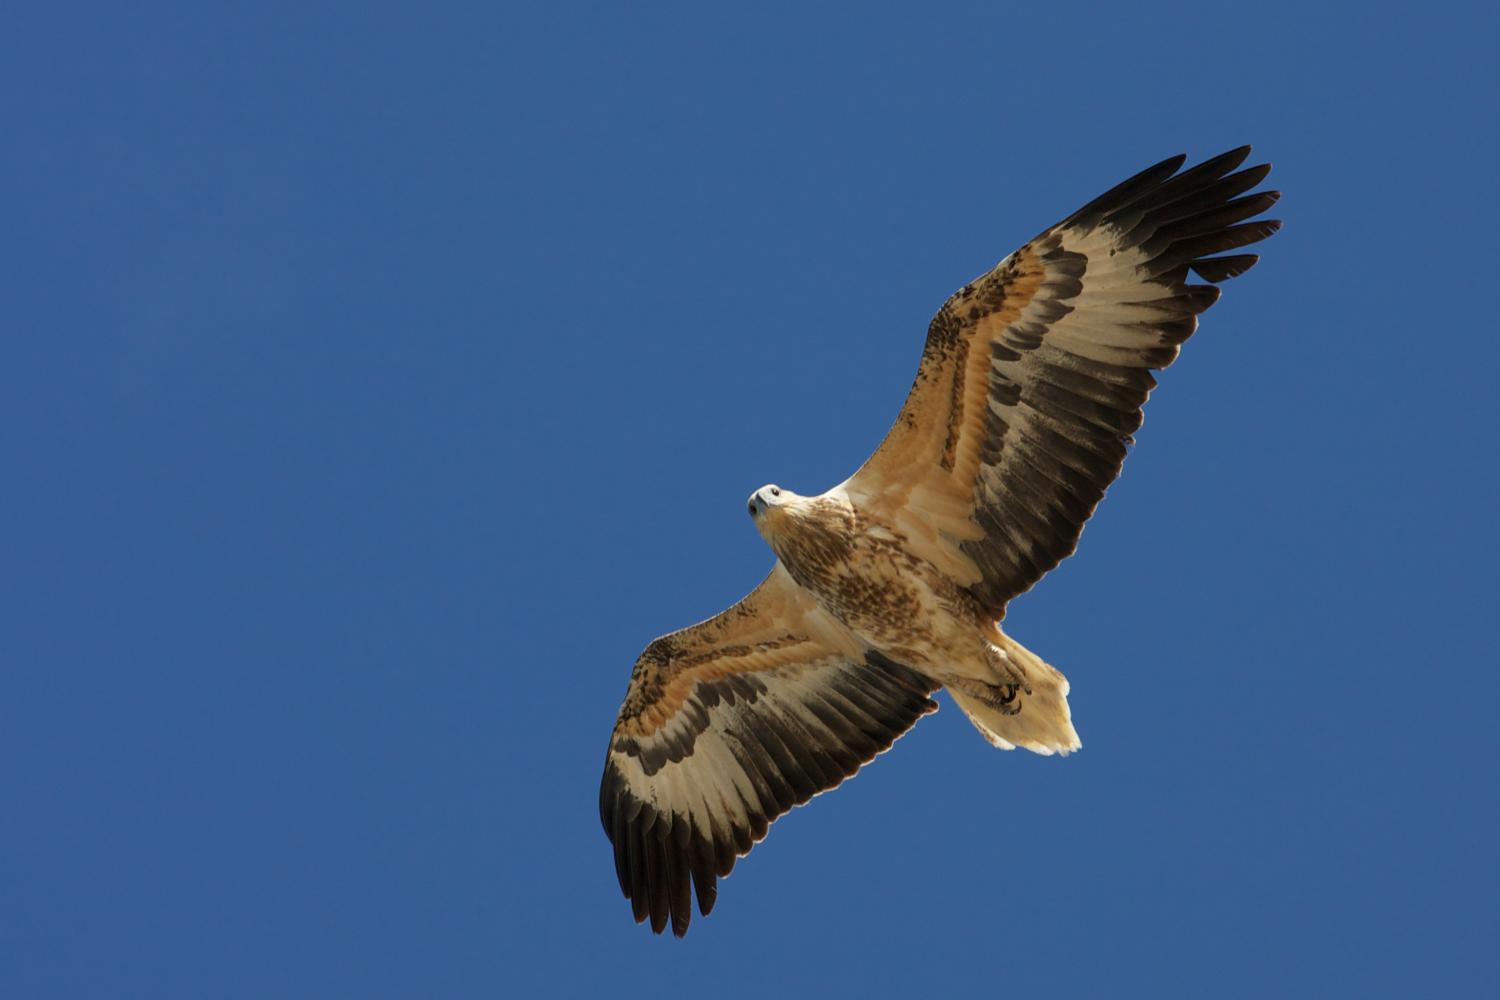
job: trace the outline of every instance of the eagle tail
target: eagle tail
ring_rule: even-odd
[[[1078,735],[1072,724],[1067,698],[1069,683],[1064,675],[1008,636],[1001,634],[997,646],[1012,670],[1024,678],[1023,684],[980,685],[969,682],[960,687],[950,682],[948,689],[954,700],[984,737],[994,746],[1008,750],[1020,746],[1042,755],[1067,754],[1082,747]]]

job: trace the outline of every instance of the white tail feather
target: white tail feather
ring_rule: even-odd
[[[1063,674],[1007,636],[1001,635],[997,645],[1011,663],[1022,675],[1029,690],[1017,695],[1018,712],[992,704],[974,695],[949,687],[949,693],[957,704],[992,745],[1007,750],[1019,746],[1043,755],[1066,755],[1082,746],[1072,722],[1067,698],[1069,683]]]

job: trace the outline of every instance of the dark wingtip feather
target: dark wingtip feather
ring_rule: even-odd
[[[618,774],[607,760],[600,786],[600,819],[605,833],[613,840],[614,836],[614,818],[617,807],[617,800],[619,788],[619,781]]]
[[[1165,239],[1169,242],[1213,232],[1263,213],[1280,199],[1280,191],[1265,191],[1222,202],[1206,210],[1174,218],[1167,218],[1157,233],[1157,239]]]
[[[660,934],[664,931],[670,918],[669,887],[670,878],[665,838],[651,830],[646,832],[646,860],[648,907],[652,932]]]
[[[1192,260],[1259,242],[1273,234],[1280,228],[1277,220],[1258,220],[1224,227],[1204,234],[1173,242],[1171,253]]]
[[[716,901],[717,893],[715,870],[715,851],[713,831],[694,830],[696,835],[691,850],[691,870],[694,890],[700,914],[706,917],[711,912]]]
[[[1191,269],[1202,279],[1216,284],[1243,274],[1252,268],[1259,260],[1259,255],[1251,254],[1204,258],[1192,262]]]
[[[1156,189],[1165,181],[1176,173],[1186,161],[1186,154],[1179,154],[1167,158],[1120,183],[1085,205],[1064,222],[1084,228],[1090,227],[1102,217],[1131,203],[1142,194]]]
[[[1206,160],[1171,178],[1155,189],[1142,195],[1131,207],[1143,210],[1154,209],[1175,202],[1196,192],[1211,188],[1242,164],[1250,152],[1250,147],[1246,145]]]
[[[1186,161],[1183,155],[1162,163],[1176,162],[1172,173],[1152,176],[1149,183],[1136,183],[1145,180],[1152,171],[1143,172],[1092,202],[1068,221],[1085,227],[1103,219],[1128,229],[1134,221],[1121,222],[1124,215],[1140,218],[1165,206],[1215,190],[1222,183],[1220,179],[1234,170],[1249,156],[1251,146],[1244,145],[1204,161],[1180,173],[1175,172]],[[1243,191],[1258,182],[1258,178],[1249,181],[1237,190]],[[1086,217],[1096,213],[1098,218]]]
[[[672,932],[678,938],[685,935],[691,920],[692,912],[690,871],[686,853],[680,844],[669,838],[664,844],[666,857],[667,890]]]

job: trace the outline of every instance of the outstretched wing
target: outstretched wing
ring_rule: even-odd
[[[1118,473],[1155,381],[1150,371],[1167,367],[1220,291],[1211,285],[1189,283],[1190,272],[1213,284],[1243,273],[1259,259],[1255,255],[1211,256],[1260,241],[1280,228],[1276,220],[1245,221],[1266,211],[1280,195],[1273,191],[1244,195],[1268,175],[1269,164],[1236,171],[1250,153],[1246,145],[1178,174],[1186,157],[1175,156],[1129,179],[1037,237],[951,297],[932,320],[916,380],[895,425],[871,459],[843,487],[857,502],[872,506],[928,544],[933,560],[966,585],[987,611],[1001,618],[1007,603],[1074,551],[1084,524]]]
[[[690,883],[695,887],[700,912],[707,916],[716,897],[716,882],[765,835],[774,819],[855,773],[937,705],[928,696],[935,686],[909,669],[863,649],[829,620],[779,564],[757,590],[712,620],[652,641],[638,660],[611,739],[600,792],[601,821],[613,844],[619,882],[638,923],[648,918],[658,934],[670,923],[678,937],[686,932],[691,916]]]

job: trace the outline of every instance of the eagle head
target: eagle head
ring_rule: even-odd
[[[751,517],[759,524],[762,518],[769,512],[783,506],[790,497],[790,493],[773,484],[768,484],[755,491],[748,500],[748,510]]]
[[[768,542],[772,542],[772,536],[785,528],[787,517],[795,513],[799,502],[805,499],[790,491],[769,483],[755,491],[748,500],[748,510],[757,529]]]

